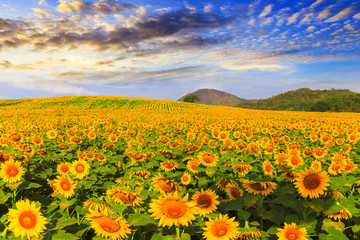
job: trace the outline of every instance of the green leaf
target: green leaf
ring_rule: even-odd
[[[293,214],[290,214],[285,217],[285,222],[288,223],[293,223],[293,222],[297,224],[299,224],[300,221],[297,215]]]
[[[328,229],[328,233],[329,233],[326,238],[322,238],[325,240],[325,239],[330,240],[349,240],[345,234],[338,230],[333,226],[330,226]]]
[[[360,230],[360,226],[356,225],[352,227],[352,231],[355,233],[359,232]]]
[[[153,219],[149,214],[145,213],[135,213],[129,217],[127,221],[128,221],[128,223],[134,226],[141,226],[153,223]]]
[[[335,221],[337,222],[330,220],[332,219],[324,219],[323,221],[322,230],[329,232],[328,231],[331,226],[332,226],[336,228],[337,230],[342,231],[345,226],[345,224],[340,221]]]
[[[159,233],[154,233],[156,234],[153,234],[150,240],[162,240],[164,236],[163,235]]]
[[[56,227],[52,230],[63,229],[65,227],[78,223],[78,220],[73,218],[61,218],[60,220],[59,218],[56,224]]]
[[[32,182],[28,185],[30,186],[28,186],[24,189],[37,188],[44,187],[42,185],[37,183]]]
[[[272,199],[272,203],[275,203],[280,204],[287,207],[295,209],[299,206],[299,201],[295,198],[291,196],[282,194],[283,195],[281,195],[273,200]]]
[[[52,240],[65,240],[63,239],[70,240],[75,240],[80,239],[74,235],[63,230],[61,230],[59,231],[52,236]]]
[[[244,197],[244,205],[245,209],[247,209],[255,204],[261,197],[262,196],[258,195],[246,194]]]
[[[1,190],[0,191],[0,202],[5,203],[9,198],[8,194],[5,194],[5,192]]]
[[[229,202],[227,205],[225,209],[226,211],[237,210],[243,206],[244,204],[244,199],[240,197],[241,198],[238,198]]]
[[[241,219],[247,220],[251,215],[252,214],[248,212],[240,209],[238,211],[238,217]]]

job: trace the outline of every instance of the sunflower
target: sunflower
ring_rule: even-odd
[[[203,228],[204,232],[203,235],[205,239],[210,240],[228,240],[237,238],[237,237],[239,233],[239,228],[238,230],[239,223],[235,221],[234,222],[235,217],[229,219],[228,214],[222,215],[221,214],[214,219],[209,218],[209,221],[205,222],[206,227]]]
[[[159,191],[162,193],[172,193],[176,191],[180,191],[181,189],[174,180],[166,179],[168,178],[164,177],[159,173],[157,177],[156,175],[153,179],[152,177],[152,184],[155,188],[155,190]]]
[[[119,217],[117,218],[110,217],[107,210],[105,207],[105,209],[98,211],[90,209],[89,208],[90,213],[86,215],[86,218],[90,221],[91,227],[92,228],[94,229],[96,234],[101,236],[102,237],[106,238],[110,238],[114,240],[117,239],[127,238],[130,233],[131,235],[131,229],[129,228],[131,225],[127,223],[127,221]]]
[[[316,171],[321,171],[322,169],[322,167],[321,162],[317,161],[313,161],[311,164],[310,168],[314,169]]]
[[[187,226],[191,221],[196,219],[195,214],[197,214],[197,209],[195,208],[196,202],[188,202],[188,193],[182,199],[178,195],[176,191],[175,193],[171,194],[165,194],[161,197],[157,199],[152,201],[149,205],[150,207],[149,212],[153,214],[151,216],[155,219],[159,219],[159,226],[166,226],[170,227],[174,225],[179,226],[179,224]]]
[[[244,176],[252,170],[252,166],[249,164],[243,164],[239,163],[241,164],[234,164],[233,163],[232,168],[236,170],[239,175]]]
[[[325,192],[323,191],[328,189],[326,187],[327,185],[328,187],[329,177],[325,171],[319,172],[316,171],[310,168],[303,171],[301,171],[300,176],[295,179],[295,187],[298,188],[298,192],[304,197],[317,198]]]
[[[116,143],[118,140],[118,138],[116,134],[111,134],[108,138],[109,141],[113,143]]]
[[[227,190],[226,189],[227,184],[232,183],[232,184],[236,184],[237,183],[233,180],[226,178],[222,178],[216,182],[217,187],[221,190],[223,191]]]
[[[268,160],[267,160],[263,162],[262,166],[263,172],[264,170],[265,175],[272,176],[273,172],[273,168],[271,162]]]
[[[55,130],[51,130],[46,133],[46,134],[49,139],[55,139],[57,136],[58,135],[56,131]]]
[[[261,238],[262,236],[261,232],[258,229],[254,228],[244,227],[246,228],[241,228],[237,237],[240,240],[249,240]]]
[[[190,174],[185,172],[181,178],[181,183],[185,185],[187,185],[191,183],[191,176]]]
[[[73,181],[67,176],[58,176],[54,184],[56,188],[57,192],[64,196],[66,198],[68,198],[74,195],[74,191],[75,185],[74,181]]]
[[[60,165],[59,163],[57,167],[57,171],[60,175],[64,175],[68,174],[68,173],[70,169],[70,167],[69,163],[60,163]]]
[[[92,140],[96,139],[97,136],[96,135],[94,132],[89,132],[87,135],[89,139],[90,137],[90,140]]]
[[[226,185],[226,189],[225,190],[228,196],[231,200],[234,200],[242,196],[243,196],[243,192],[240,188],[239,190],[239,187],[235,184],[230,183]]]
[[[108,189],[106,192],[107,195],[112,197],[113,198],[115,202],[122,204],[126,204],[129,206],[134,206],[132,207],[139,206],[143,203],[143,199],[134,193],[130,191],[117,188],[113,189]]]
[[[266,196],[272,192],[277,188],[277,184],[272,182],[262,181],[257,181],[253,180],[249,181],[250,180],[245,180],[243,183],[244,188],[250,193],[253,193],[254,195],[258,195],[260,194],[264,196]]]
[[[345,219],[346,220],[352,217],[352,216],[351,212],[346,209],[343,209],[335,213],[330,213],[324,212],[325,215],[329,218],[333,218],[335,220]]]
[[[5,163],[1,164],[0,171],[0,176],[3,180],[4,182],[12,184],[17,182],[21,181],[23,175],[25,171],[24,170],[21,166],[21,163],[17,161],[16,162],[12,159],[5,161]]]
[[[200,191],[195,192],[193,196],[192,197],[192,201],[196,203],[196,205],[201,205],[198,207],[198,211],[199,215],[203,216],[203,217],[207,215],[209,213],[211,213],[217,209],[217,205],[220,203],[217,199],[220,197],[212,190],[205,190],[205,192],[202,188]]]
[[[291,182],[295,181],[296,178],[299,177],[299,173],[294,171],[289,171],[282,174],[283,177]]]
[[[202,152],[198,154],[198,159],[199,159],[201,164],[202,164],[206,167],[213,167],[217,165],[218,159],[217,155],[215,154],[204,152]]]
[[[168,172],[174,170],[178,167],[178,163],[174,161],[164,161],[166,162],[161,162],[160,165],[160,169],[165,170],[163,171]]]
[[[131,175],[137,176],[143,179],[146,179],[150,177],[151,176],[151,172],[150,172],[146,170],[138,170],[140,171],[135,171],[131,173],[128,174]]]
[[[187,168],[190,172],[194,174],[198,173],[200,172],[195,169],[201,164],[197,161],[199,160],[194,159],[187,162]]]
[[[16,203],[16,209],[9,209],[8,216],[7,220],[9,224],[8,228],[14,233],[15,237],[21,236],[23,238],[27,237],[29,239],[32,237],[39,237],[41,232],[42,232],[46,229],[45,224],[47,223],[45,218],[40,211],[40,207],[37,207],[35,202],[31,202],[27,199],[25,200],[21,200]]]
[[[71,168],[70,170],[72,174],[74,174],[77,179],[82,179],[89,174],[90,165],[84,160],[80,159],[72,163]]]
[[[293,156],[289,156],[288,161],[288,165],[294,168],[296,168],[301,165],[303,164],[303,158],[298,155],[291,155]]]
[[[87,207],[93,210],[98,211],[99,211],[106,208],[107,209],[109,210],[109,207],[103,203],[102,203],[88,200],[84,202],[83,203],[83,209],[87,208]]]
[[[319,147],[315,149],[313,153],[314,157],[318,159],[322,159],[326,156],[327,152],[327,150],[321,147]]]
[[[329,165],[327,172],[331,175],[336,175],[341,173],[345,168],[345,163],[341,163],[333,162]]]
[[[352,161],[348,161],[345,166],[344,169],[345,171],[350,172],[351,172],[357,168],[357,164],[353,163]]]
[[[291,224],[284,223],[284,228],[282,229],[279,228],[277,229],[279,232],[275,234],[279,237],[278,240],[307,240],[307,232],[306,228],[297,228],[295,223],[291,223]]]
[[[283,166],[287,166],[287,161],[288,155],[284,153],[278,153],[280,154],[276,154],[275,157],[275,164],[282,167]]]

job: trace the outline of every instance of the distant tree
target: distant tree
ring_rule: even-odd
[[[328,102],[324,101],[320,101],[316,102],[312,108],[312,111],[324,112],[329,110],[330,108],[330,104]]]
[[[186,95],[188,96],[184,97],[183,101],[185,102],[189,102],[194,103],[196,101],[200,101],[200,98],[195,94],[189,94],[191,95]]]

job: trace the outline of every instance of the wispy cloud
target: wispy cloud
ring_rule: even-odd
[[[351,6],[349,7],[348,7],[344,9],[338,13],[334,16],[326,20],[325,22],[333,22],[338,21],[347,17],[351,14],[353,13],[354,9],[354,8],[355,7]]]
[[[260,18],[263,17],[264,17],[270,14],[272,10],[273,4],[269,4],[271,5],[267,5],[264,9],[259,16]]]

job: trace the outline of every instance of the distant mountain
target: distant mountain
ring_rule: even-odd
[[[211,105],[234,106],[240,103],[242,103],[248,101],[248,100],[240,98],[232,94],[226,93],[226,92],[214,89],[199,89],[194,92],[186,94],[177,101],[183,101],[184,97],[188,95],[193,94],[197,95],[199,97],[200,101],[196,101],[196,103],[206,104]]]
[[[269,98],[251,102],[243,102],[236,105],[237,107],[268,110],[284,110],[307,111],[317,111],[324,112],[322,111],[345,112],[360,112],[360,94],[346,89],[317,90],[313,90],[306,88],[301,88],[296,90],[287,92],[273,96]]]

